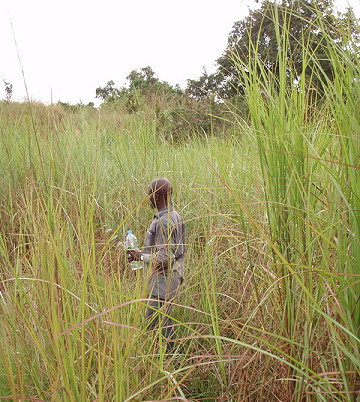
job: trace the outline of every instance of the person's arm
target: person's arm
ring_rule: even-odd
[[[139,250],[133,249],[129,249],[128,251],[127,249],[128,257],[128,262],[137,261],[142,260],[143,253]]]
[[[160,250],[155,253],[151,254],[146,254],[142,252],[139,250],[127,250],[128,256],[128,262],[135,261],[143,261],[147,264],[150,264],[150,262],[157,268],[163,268],[167,267],[169,263],[169,259],[167,251],[165,247],[161,247]]]
[[[143,261],[146,263],[150,263],[151,258],[151,254],[146,254],[141,252],[141,250],[137,250],[131,249],[133,250],[127,250],[128,254],[128,262],[137,261]]]
[[[171,225],[170,225],[166,216],[162,216],[158,221],[155,229],[155,243],[153,247],[153,252],[150,254],[143,253],[139,250],[128,250],[128,261],[130,262],[135,260],[137,261],[141,260],[148,264],[151,264],[154,269],[163,269],[168,268],[171,264],[174,257],[174,245],[172,239],[172,233],[173,229]]]

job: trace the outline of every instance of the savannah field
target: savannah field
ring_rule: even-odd
[[[231,104],[221,104],[222,114],[208,112],[210,131],[193,130],[192,121],[183,116],[182,135],[175,138],[164,123],[174,103],[159,96],[131,114],[122,107],[80,107],[75,109],[37,103],[0,102],[0,400],[57,401],[356,401],[360,394],[360,106],[360,59],[347,48],[340,55],[329,46],[329,55],[333,55],[334,77],[322,95],[316,98],[301,75],[296,86],[287,86],[287,56],[279,54],[281,78],[271,76],[255,57],[244,82],[246,110]],[[187,235],[186,277],[172,313],[176,324],[177,353],[168,354],[159,332],[145,329],[143,315],[147,299],[146,272],[132,272],[126,262],[126,255],[117,242],[123,241],[127,229],[131,228],[141,243],[153,213],[147,202],[147,185],[156,177],[167,176],[174,186],[174,204],[186,223]],[[326,79],[319,66],[314,73],[319,81]]]

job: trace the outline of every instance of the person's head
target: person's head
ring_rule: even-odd
[[[154,179],[148,187],[149,200],[152,207],[154,208],[161,209],[165,207],[170,203],[172,194],[172,187],[170,181],[166,178],[158,178]]]

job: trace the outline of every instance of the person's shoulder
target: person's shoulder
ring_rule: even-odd
[[[167,223],[169,219],[169,215],[167,211],[164,212],[160,215],[158,217],[158,222],[161,224]]]
[[[173,220],[174,224],[177,224],[182,223],[183,225],[183,220],[179,213],[174,209],[173,208],[172,215],[172,222]]]
[[[159,221],[162,225],[166,225],[170,223],[173,224],[177,223],[178,222],[183,220],[175,209],[170,210],[172,211],[167,211],[161,214],[158,219],[159,219]]]

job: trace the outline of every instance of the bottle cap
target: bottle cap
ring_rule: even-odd
[[[128,230],[127,233],[128,234],[132,234],[132,230]]]

